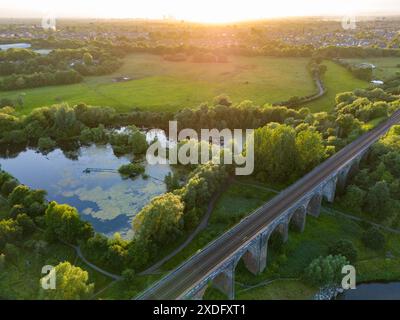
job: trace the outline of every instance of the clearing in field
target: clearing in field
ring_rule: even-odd
[[[154,111],[174,111],[187,107],[194,107],[203,102],[210,101],[219,94],[228,94],[234,102],[240,102],[244,100],[250,100],[260,105],[286,100],[293,96],[304,96],[313,93],[316,89],[311,77],[306,67],[309,59],[305,58],[236,57],[229,57],[229,63],[210,63],[176,62],[165,61],[161,56],[146,54],[134,54],[127,57],[123,67],[116,73],[111,75],[98,77],[87,77],[83,83],[63,86],[56,86],[5,92],[0,92],[0,98],[8,98],[15,99],[22,94],[24,101],[24,106],[19,113],[26,114],[38,107],[64,102],[72,104],[83,102],[92,105],[111,106],[122,112],[137,108]],[[125,82],[124,77],[131,79]]]

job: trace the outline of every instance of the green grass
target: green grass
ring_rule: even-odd
[[[299,280],[292,280],[278,279],[265,286],[258,287],[247,291],[239,291],[237,295],[237,299],[244,300],[296,300],[311,299],[314,295],[317,290],[318,289],[307,285]]]
[[[217,64],[184,62],[172,62],[164,61],[161,56],[146,54],[134,54],[127,57],[123,66],[119,71],[112,75],[99,77],[87,77],[83,83],[64,86],[56,86],[5,92],[0,92],[0,98],[10,98],[15,99],[19,94],[24,93],[24,107],[19,113],[27,114],[34,108],[66,101],[71,104],[82,102],[93,105],[108,106],[114,107],[120,111],[128,111],[136,107],[146,110],[157,111],[175,111],[183,108],[196,106],[203,102],[210,101],[216,96],[223,93],[227,94],[236,102],[250,100],[261,105],[285,100],[292,96],[303,96],[311,94],[316,89],[306,67],[308,59],[304,58],[237,57],[231,56],[228,63]],[[121,83],[113,83],[112,79],[119,76],[129,76],[135,80]]]
[[[400,68],[396,66],[400,64],[400,58],[392,57],[384,57],[380,58],[376,58],[356,59],[347,59],[348,62],[357,64],[364,63],[370,63],[378,67],[374,71],[374,78],[381,80],[385,80],[392,77],[396,75],[397,72],[400,72]]]
[[[141,276],[137,276],[132,284],[127,284],[123,281],[113,282],[97,295],[95,299],[108,300],[130,300],[134,298],[161,278],[164,275],[161,274],[157,275]]]
[[[47,246],[45,255],[38,255],[30,250],[20,249],[17,259],[11,263],[6,263],[5,269],[0,272],[0,296],[9,299],[21,299],[26,300],[37,299],[40,286],[40,280],[43,276],[41,273],[42,267],[46,265],[51,265],[56,266],[59,262],[69,261],[73,263],[75,259],[75,253],[73,249],[61,244],[54,244]]]
[[[371,120],[368,122],[362,125],[363,130],[368,131],[372,130],[374,128],[378,125],[385,120],[386,120],[386,117],[381,117],[379,118],[378,118]]]
[[[313,112],[330,111],[334,108],[336,95],[343,92],[352,91],[358,88],[366,88],[369,84],[366,82],[358,79],[353,76],[349,71],[335,63],[330,61],[324,61],[324,63],[328,68],[326,73],[323,79],[325,85],[327,89],[327,93],[321,98],[306,105],[305,106],[310,108]]]

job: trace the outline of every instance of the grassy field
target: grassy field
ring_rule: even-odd
[[[134,54],[126,57],[124,65],[117,73],[107,76],[86,78],[84,82],[80,84],[39,88],[5,92],[0,92],[0,98],[17,98],[20,94],[24,95],[24,108],[20,113],[28,113],[34,108],[66,101],[71,104],[82,102],[93,105],[110,106],[114,107],[121,111],[128,111],[136,107],[144,110],[161,111],[173,111],[186,107],[192,107],[209,100],[220,94],[227,94],[236,102],[251,100],[260,105],[285,100],[292,96],[302,96],[307,95],[315,91],[315,87],[306,67],[308,59],[304,58],[233,57],[229,57],[229,62],[220,64],[164,61],[161,56],[146,54]],[[120,76],[131,77],[131,81],[115,83],[113,79]]]
[[[400,65],[400,58],[396,57],[384,57],[382,58],[378,58],[356,59],[347,59],[348,62],[356,64],[365,63],[370,63],[376,66],[376,68],[374,71],[374,76],[376,79],[383,80],[387,79],[396,75],[397,72],[400,72],[400,67],[397,66]]]
[[[323,81],[327,89],[326,95],[321,98],[306,105],[305,106],[310,108],[313,112],[330,111],[334,108],[335,104],[335,98],[337,94],[343,92],[352,91],[358,88],[366,88],[369,84],[366,82],[355,78],[349,71],[333,62],[329,61],[324,61],[324,63],[328,68],[327,72],[324,77]]]

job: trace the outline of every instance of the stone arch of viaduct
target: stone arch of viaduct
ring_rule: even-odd
[[[268,249],[268,244],[271,236],[275,231],[281,235],[283,242],[287,242],[289,235],[289,225],[291,224],[298,232],[303,232],[305,228],[307,215],[318,217],[320,214],[323,198],[330,203],[334,201],[337,188],[343,188],[345,185],[350,173],[357,169],[364,154],[354,158],[350,163],[331,175],[311,191],[306,194],[278,217],[225,261],[214,269],[209,275],[198,283],[181,298],[186,299],[192,299],[201,300],[210,283],[216,288],[225,294],[230,299],[234,299],[235,293],[235,270],[239,261],[243,259],[245,265],[248,270],[255,275],[264,271],[267,265]]]

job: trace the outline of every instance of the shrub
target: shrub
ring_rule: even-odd
[[[129,137],[128,142],[132,147],[134,155],[135,154],[145,154],[148,148],[148,144],[146,139],[146,135],[137,130]]]
[[[44,137],[46,138],[40,138],[38,142],[38,146],[39,150],[44,151],[50,151],[56,147],[56,142],[50,138],[48,137]]]
[[[342,273],[341,273],[343,266],[350,264],[344,256],[340,255],[332,256],[334,255],[330,255],[325,257],[320,256],[320,257],[312,261],[310,265],[306,268],[305,273],[305,277],[307,281],[314,285],[318,286],[335,285],[339,284],[342,278]]]
[[[353,263],[357,260],[357,256],[358,254],[356,249],[354,245],[351,241],[347,240],[340,240],[328,248],[330,249],[328,250],[330,255],[341,255],[345,257],[352,263]]]
[[[364,232],[362,236],[362,241],[364,245],[368,248],[375,250],[380,250],[384,248],[386,241],[385,237],[377,228],[373,227]]]
[[[45,214],[46,234],[50,240],[59,239],[66,242],[75,244],[81,239],[85,240],[91,237],[93,234],[92,226],[85,222],[81,220],[77,210],[71,206],[65,205],[60,205],[55,202],[51,202],[48,207]]]
[[[55,267],[56,281],[56,290],[42,290],[40,293],[42,298],[46,299],[57,300],[77,300],[88,299],[93,292],[94,288],[94,284],[89,284],[89,277],[88,273],[80,268],[70,264],[69,262],[64,262],[59,264]]]
[[[122,165],[118,170],[118,172],[122,175],[131,178],[137,177],[139,175],[144,173],[145,172],[145,168],[142,164],[134,163],[130,163],[132,164]]]
[[[134,270],[130,269],[125,269],[122,274],[123,280],[128,286],[134,282],[136,277],[136,274]]]
[[[175,190],[180,188],[179,177],[177,174],[172,174],[171,172],[165,177],[164,181],[167,186],[168,193],[169,192],[173,192]]]
[[[17,180],[13,179],[11,179],[5,182],[4,183],[1,188],[1,194],[6,197],[8,197],[12,192],[19,184]]]

